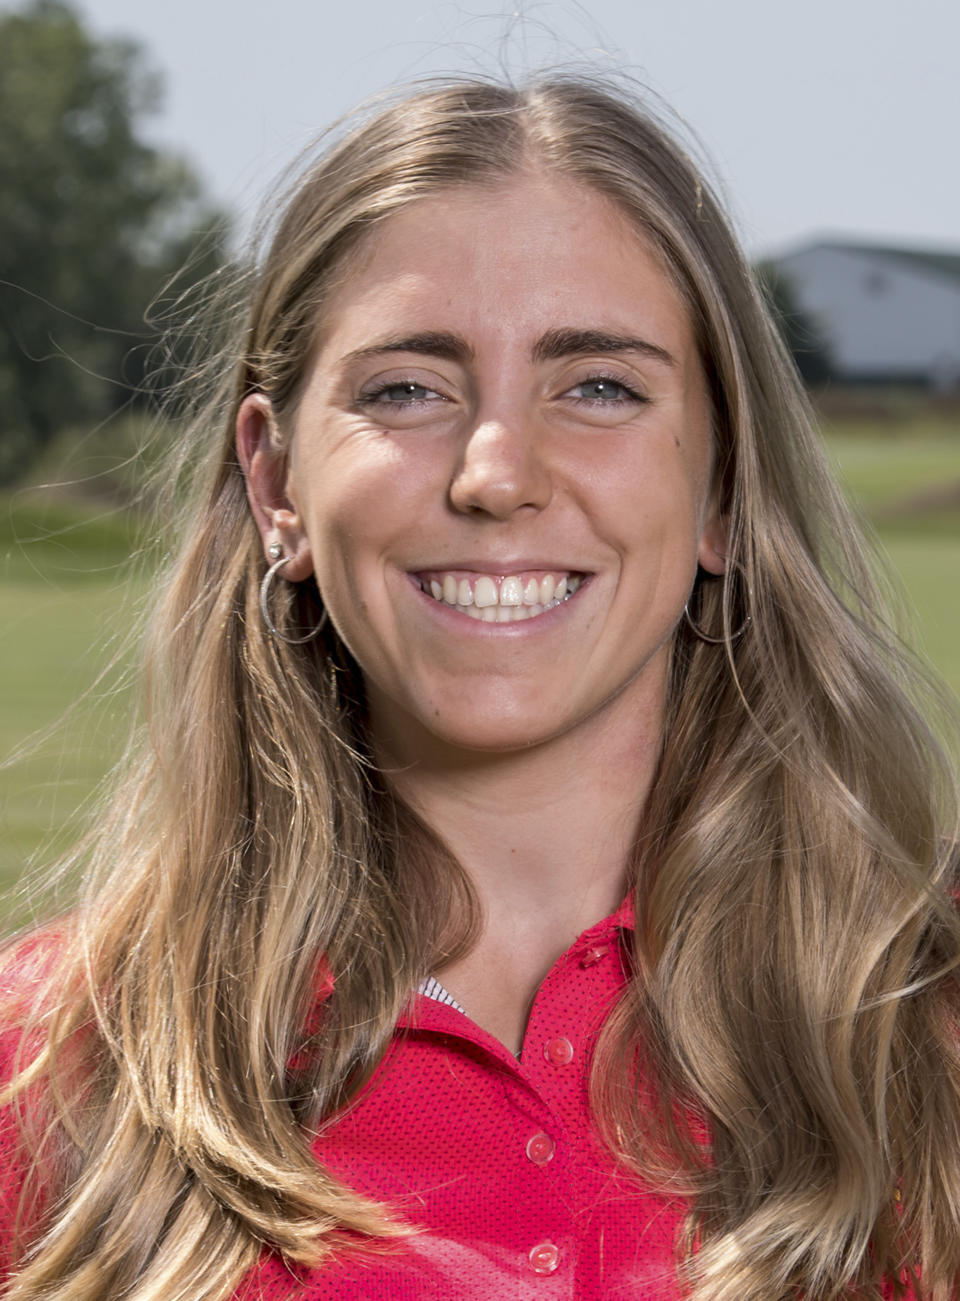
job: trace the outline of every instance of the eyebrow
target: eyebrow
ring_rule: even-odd
[[[537,340],[532,351],[533,361],[539,362],[592,353],[633,352],[674,367],[677,361],[667,350],[639,337],[616,334],[597,329],[579,328],[558,328],[548,331]],[[438,357],[460,363],[474,359],[474,351],[462,336],[446,332],[427,331],[403,336],[392,336],[347,354],[344,359],[348,363],[395,352],[409,352]]]
[[[537,361],[556,360],[567,356],[594,353],[635,352],[674,367],[677,361],[670,353],[661,347],[639,337],[614,334],[602,330],[592,329],[560,328],[548,331],[538,340],[533,350],[533,359]]]
[[[427,331],[411,335],[390,337],[363,348],[347,353],[344,359],[347,363],[394,352],[410,352],[433,356],[461,363],[472,359],[474,354],[472,349],[462,337],[451,333]]]

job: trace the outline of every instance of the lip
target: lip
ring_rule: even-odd
[[[582,565],[559,562],[554,558],[524,557],[495,561],[464,558],[426,563],[407,570],[408,575],[415,578],[422,574],[436,571],[473,573],[500,578],[527,571],[563,572],[582,575],[585,579],[591,577],[591,571],[585,570]]]

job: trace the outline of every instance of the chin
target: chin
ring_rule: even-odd
[[[455,752],[493,755],[527,751],[549,742],[576,725],[577,715],[571,709],[560,711],[555,696],[546,698],[540,693],[510,691],[500,682],[496,690],[471,693],[455,683],[449,691],[432,691],[419,696],[385,693],[368,685],[372,732],[400,762],[416,762],[418,754],[424,757],[432,753],[435,761],[442,760],[442,751],[455,763]]]
[[[423,724],[438,744],[452,749],[479,754],[504,754],[531,749],[546,743],[558,736],[561,730],[554,726],[545,727],[542,716],[535,719],[510,716],[485,715],[484,717],[462,717],[455,719],[444,719],[435,716]]]

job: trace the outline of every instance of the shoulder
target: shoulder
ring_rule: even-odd
[[[0,941],[0,993],[37,982],[50,973],[57,961],[76,941],[80,928],[79,915],[75,912],[68,912],[42,924],[27,929]]]
[[[323,1030],[327,1004],[334,991],[334,977],[332,969],[325,955],[321,955],[315,963],[306,1014],[300,1028],[293,1052],[289,1055],[286,1064],[288,1072],[295,1074],[309,1071],[317,1063],[317,1042]]]
[[[30,1153],[47,1112],[38,1100],[43,1096],[34,1071],[44,1047],[47,1015],[55,1002],[63,999],[65,966],[76,937],[76,927],[69,918],[20,935],[0,946],[0,1289],[8,1276],[15,1232],[21,1209],[26,1174],[31,1164]]]
[[[0,946],[0,1104],[6,1105],[11,1086],[36,1056],[44,1041],[44,1028],[50,1011],[61,1002],[70,983],[66,978],[66,956],[72,952],[75,929],[69,921],[61,921],[13,938]]]
[[[5,1002],[19,994],[24,995],[36,990],[53,971],[66,948],[71,945],[76,935],[76,921],[69,916],[12,937],[0,943],[0,996]]]
[[[51,1001],[64,987],[56,978],[62,972],[66,955],[72,951],[76,933],[76,925],[69,917],[10,939],[0,946],[0,1080],[7,1084],[12,1060],[11,1049],[41,1020]]]

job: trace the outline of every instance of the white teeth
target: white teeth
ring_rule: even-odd
[[[521,575],[509,575],[498,581],[490,575],[480,573],[472,581],[449,573],[440,578],[420,579],[421,590],[429,591],[434,600],[456,608],[461,613],[480,621],[506,623],[536,617],[574,595],[582,584],[582,577],[562,573],[559,579],[548,573],[541,580],[531,577],[524,583]]]
[[[499,600],[500,606],[519,607],[523,601],[523,591],[520,579],[514,575],[503,579],[501,583]]]

